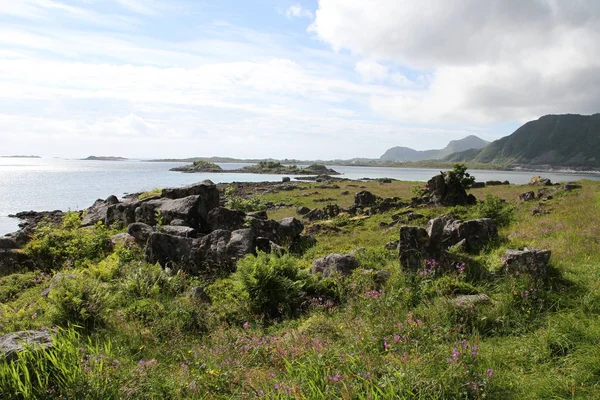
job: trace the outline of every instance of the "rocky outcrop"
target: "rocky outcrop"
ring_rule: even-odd
[[[46,349],[52,347],[53,343],[51,334],[46,330],[41,331],[20,331],[0,336],[0,354],[3,354],[7,360],[13,360],[17,358],[19,353],[30,347],[39,349],[43,348]]]
[[[401,268],[408,272],[415,272],[421,268],[425,260],[434,259],[443,267],[446,262],[448,250],[454,246],[461,246],[460,250],[471,251],[479,251],[491,241],[497,239],[498,235],[497,227],[493,220],[487,218],[474,220],[463,221],[455,218],[451,213],[441,217],[430,220],[427,229],[414,226],[401,226],[399,234],[399,243],[398,247]]]
[[[472,195],[467,195],[466,191],[459,180],[451,174],[443,172],[433,177],[428,181],[425,187],[428,202],[432,204],[450,206],[475,204],[477,199]]]
[[[354,205],[357,207],[368,207],[372,206],[376,204],[379,198],[375,195],[368,191],[364,190],[363,191],[356,193],[354,197]]]
[[[319,273],[324,277],[328,277],[337,274],[348,275],[355,269],[359,267],[358,261],[354,256],[347,254],[329,254],[327,256],[314,260],[310,271],[315,274]]]
[[[246,215],[243,211],[233,210],[223,207],[217,207],[210,211],[208,215],[208,224],[211,230],[215,230],[219,229],[232,231],[243,228],[246,221]]]
[[[193,228],[186,226],[177,226],[168,225],[160,227],[160,231],[164,233],[176,236],[184,237],[189,238],[197,238],[199,235],[197,230]]]
[[[155,231],[152,227],[146,224],[142,223],[131,223],[127,228],[127,233],[132,236],[133,236],[135,240],[139,245],[144,246],[147,242],[150,235]]]
[[[234,231],[217,230],[198,240],[198,253],[199,259],[197,263],[201,265],[204,269],[220,269],[233,270],[237,261],[247,255],[255,253],[255,237],[251,229],[242,229]]]
[[[3,250],[0,250],[0,277],[14,272],[24,268],[32,267],[33,263],[26,254],[14,249],[7,249]]]
[[[193,195],[177,199],[164,198],[147,201],[142,203],[135,210],[135,218],[136,222],[142,222],[152,226],[157,224],[168,225],[172,220],[180,219],[184,221],[191,227],[197,228],[203,232],[209,232],[210,228],[207,222],[208,213],[206,211],[207,207],[201,195]]]
[[[524,250],[506,250],[506,251],[502,259],[503,266],[506,273],[515,274],[527,273],[536,278],[545,278],[547,275],[549,262],[551,255],[551,251],[547,250],[529,249],[525,248]]]
[[[107,215],[108,209],[110,206],[120,203],[116,196],[112,195],[105,200],[98,199],[87,211],[82,219],[82,226],[90,226],[94,225],[99,222],[105,223],[107,219]]]
[[[534,191],[528,191],[523,193],[522,192],[519,196],[519,199],[524,202],[529,201],[535,200],[537,197]]]
[[[159,232],[153,232],[150,236],[146,244],[145,251],[145,257],[147,262],[152,263],[158,263],[164,267],[175,267],[178,269],[182,269],[191,271],[196,270],[201,259],[198,253],[198,245],[195,239],[181,237]]]
[[[321,209],[314,209],[307,213],[301,218],[307,219],[310,221],[320,220],[324,220],[336,217],[338,215],[343,211],[337,204],[330,204]]]

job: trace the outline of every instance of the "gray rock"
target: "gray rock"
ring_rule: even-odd
[[[450,206],[474,204],[476,203],[475,196],[467,194],[460,181],[450,174],[442,173],[431,178],[426,184],[425,189],[429,198],[429,202],[433,204]]]
[[[181,219],[175,219],[171,221],[169,225],[174,226],[187,226],[185,221]]]
[[[15,249],[19,247],[17,240],[11,237],[0,237],[0,249]]]
[[[254,234],[251,229],[242,229],[231,232],[223,230],[217,230],[199,239],[199,247],[198,252],[201,257],[201,262],[203,267],[210,270],[221,269],[234,270],[236,262],[247,255],[255,253]]]
[[[465,239],[463,239],[457,243],[453,245],[448,248],[448,251],[453,252],[464,252],[468,251],[468,247],[467,240]]]
[[[207,295],[203,287],[199,286],[197,286],[191,288],[188,296],[192,299],[201,301],[206,303],[210,303],[211,301],[210,297]]]
[[[166,198],[156,199],[143,202],[135,209],[135,221],[145,223],[149,225],[157,225],[159,222],[158,214],[163,225],[168,225],[172,221],[178,219],[183,220],[190,227],[198,228],[203,231],[208,231],[209,227],[206,221],[208,215],[205,211],[207,207],[201,195],[194,195],[175,199]]]
[[[480,304],[490,303],[490,299],[487,295],[480,293],[481,294],[467,295],[461,295],[449,300],[457,307],[474,307]]]
[[[159,232],[155,232],[150,235],[146,245],[145,252],[146,261],[153,264],[158,262],[163,267],[170,267],[174,266],[186,270],[196,270],[200,262],[200,256],[197,250],[196,239],[186,238],[181,237]]]
[[[290,177],[282,177],[282,182],[284,183],[289,182],[291,181]]]
[[[527,273],[538,278],[545,278],[547,275],[549,262],[551,255],[551,251],[547,250],[529,249],[525,248],[524,250],[506,250],[506,251],[502,259],[503,267],[506,273],[514,274]]]
[[[429,237],[426,230],[424,228],[411,226],[402,226],[400,229],[398,251],[399,249],[400,267],[406,272],[415,272],[419,270],[423,264],[424,260],[432,257],[429,247]]]
[[[243,211],[233,210],[222,207],[217,207],[209,212],[207,220],[211,230],[218,230],[218,229],[231,231],[243,228],[246,221],[246,215]]]
[[[72,274],[70,274],[60,273],[60,272],[55,274],[53,278],[51,279],[48,287],[41,293],[41,297],[47,297],[54,288],[58,285],[65,279],[76,279],[76,275]]]
[[[381,285],[386,283],[390,278],[391,276],[391,272],[386,270],[377,270],[374,276],[374,280],[376,283]]]
[[[360,266],[357,259],[351,255],[347,254],[330,254],[324,257],[314,260],[311,269],[311,273],[321,273],[323,277],[328,277],[336,273],[347,275]]]
[[[3,276],[25,268],[29,268],[33,266],[31,261],[29,257],[25,254],[21,252],[17,251],[13,249],[0,249],[0,276]]]
[[[362,191],[357,193],[356,193],[354,197],[354,205],[358,207],[367,207],[375,205],[377,203],[378,197],[370,192],[365,190]]]
[[[119,203],[119,200],[114,196],[110,196],[105,200],[98,199],[87,211],[85,215],[82,220],[82,226],[90,226],[94,225],[99,222],[106,224],[107,212],[109,207]]]
[[[309,208],[305,206],[299,206],[298,208],[297,206],[296,212],[301,215],[305,215],[309,213],[311,211],[310,208]]]
[[[535,192],[531,191],[527,191],[527,192],[522,193],[519,195],[519,199],[522,201],[531,201],[536,199],[536,195]]]
[[[552,184],[551,180],[547,178],[544,178],[540,176],[533,176],[530,181],[529,184],[529,185],[536,186],[551,186]]]
[[[484,188],[486,187],[486,183],[484,182],[473,182],[473,185],[472,183],[471,188]]]
[[[165,225],[160,228],[161,232],[171,235],[178,236],[188,238],[198,238],[198,231],[193,228],[186,226],[177,226]]]
[[[497,239],[498,235],[498,230],[494,220],[487,218],[464,221],[458,220],[447,222],[444,227],[442,239],[442,247],[447,248],[456,244],[465,239],[468,251],[479,251],[491,241]]]
[[[249,217],[255,218],[257,219],[268,220],[268,216],[267,212],[263,210],[264,211],[261,211],[251,212],[246,215]]]
[[[127,233],[118,233],[120,234],[113,235],[110,239],[111,244],[114,246],[121,244],[127,245],[130,244],[136,243],[136,242],[135,238],[131,235]]]
[[[0,336],[0,353],[3,354],[6,359],[13,360],[17,358],[18,354],[28,347],[41,348],[47,349],[53,346],[51,333],[45,330],[43,331],[20,331]]]
[[[132,223],[136,222],[135,219],[135,210],[141,202],[135,201],[125,202],[117,204],[110,205],[106,211],[106,216],[104,222],[106,226],[110,226],[114,224],[122,224],[123,226],[127,226]]]
[[[386,244],[384,247],[386,250],[397,250],[398,248],[399,241],[395,240],[387,243]]]
[[[139,222],[130,224],[127,228],[127,233],[132,236],[133,236],[136,242],[141,245],[145,245],[148,240],[150,236],[154,231],[152,227],[143,223]]]

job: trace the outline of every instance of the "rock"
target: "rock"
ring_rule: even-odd
[[[457,307],[474,307],[480,304],[490,303],[490,299],[487,295],[480,293],[481,294],[467,295],[461,295],[449,300]]]
[[[467,241],[466,242],[467,251],[479,251],[491,241],[497,239],[498,235],[497,227],[494,221],[488,218],[464,221],[459,220],[448,222],[444,227],[442,239],[442,247],[447,248],[456,244],[463,240]]]
[[[187,186],[171,188],[164,188],[161,192],[161,197],[173,199],[177,199],[197,195],[201,197],[206,205],[207,209],[206,213],[219,205],[219,193],[215,184],[209,180],[205,180],[205,181]]]
[[[391,250],[389,251],[395,250],[399,249],[398,248],[399,241],[395,240],[387,243],[384,247],[387,250]]]
[[[349,255],[356,257],[362,255],[364,255],[366,252],[366,248],[362,247],[358,247],[349,252]]]
[[[315,274],[317,273],[321,273],[323,277],[329,277],[336,273],[344,275],[348,275],[355,269],[359,267],[358,259],[348,254],[330,254],[324,257],[314,260],[310,271]]]
[[[550,211],[543,209],[541,206],[537,206],[533,208],[532,211],[531,215],[534,216],[545,215],[550,214]]]
[[[222,207],[217,207],[210,211],[208,215],[208,223],[211,230],[216,230],[218,229],[231,231],[243,228],[246,221],[246,215],[243,211],[233,210]]]
[[[116,223],[125,226],[135,222],[135,209],[139,206],[140,202],[136,201],[131,201],[129,202],[125,202],[108,206],[106,213],[106,217],[104,223],[106,226],[110,226]]]
[[[375,205],[377,203],[378,197],[368,191],[364,190],[363,191],[356,193],[354,197],[354,205],[358,207],[367,207]]]
[[[336,204],[330,204],[321,209],[314,209],[308,213],[302,217],[309,220],[309,221],[330,219],[335,217],[341,213],[340,207]]]
[[[2,353],[7,360],[13,360],[17,358],[19,353],[26,349],[28,347],[41,348],[45,349],[50,348],[53,346],[51,333],[43,329],[43,331],[20,331],[0,336],[0,353]]]
[[[486,183],[484,182],[473,182],[471,186],[471,188],[484,188],[486,187]]]
[[[263,211],[257,211],[248,213],[247,216],[250,217],[258,219],[267,220],[268,220],[268,216],[267,211],[261,210]]]
[[[218,269],[234,270],[236,262],[240,259],[249,254],[255,254],[254,234],[251,229],[242,229],[231,232],[223,230],[216,230],[198,240],[199,244],[198,252],[201,258],[202,268],[211,270]]]
[[[150,236],[154,231],[152,227],[146,224],[142,223],[131,223],[127,228],[127,233],[133,237],[138,244],[144,246],[148,240]]]
[[[350,194],[351,193],[347,190],[343,191],[340,193],[340,195],[345,196]]]
[[[105,200],[99,199],[95,201],[93,205],[87,210],[82,220],[82,226],[91,226],[96,224],[99,222],[106,223],[107,211],[109,207],[120,202],[118,200],[115,196],[110,196]]]
[[[31,261],[29,257],[25,254],[17,250],[13,249],[5,249],[0,251],[0,276],[3,276],[25,268],[29,268],[33,266]]]
[[[15,249],[19,247],[17,240],[11,237],[0,237],[0,249]]]
[[[59,285],[62,280],[67,279],[76,279],[76,275],[72,274],[70,274],[60,273],[60,272],[55,274],[53,278],[51,279],[48,287],[42,292],[40,296],[43,297],[47,297],[52,290],[53,289],[58,285]]]
[[[153,226],[161,222],[162,225],[168,225],[172,220],[181,219],[189,226],[200,230],[207,233],[210,230],[207,222],[208,213],[206,211],[207,207],[202,196],[198,195],[192,195],[190,196],[176,199],[164,198],[151,200],[141,203],[135,210],[135,222],[142,222]]]
[[[304,206],[299,206],[298,208],[297,206],[296,212],[301,215],[305,215],[311,211],[308,207]]]
[[[387,184],[392,183],[392,179],[388,178],[383,178],[379,179],[379,182],[383,184]]]
[[[118,233],[120,234],[113,235],[110,239],[112,246],[116,246],[120,244],[127,246],[127,245],[136,243],[136,242],[135,238],[131,235],[127,233]]]
[[[207,295],[203,287],[201,286],[195,286],[190,289],[188,296],[192,299],[200,301],[207,303],[210,303],[211,301],[210,297]]]
[[[424,260],[430,258],[430,252],[428,248],[429,242],[429,237],[426,230],[424,228],[411,226],[402,226],[400,229],[398,250],[399,250],[400,265],[403,270],[407,272],[416,272],[423,264]]]
[[[466,252],[468,249],[467,240],[465,239],[463,239],[457,243],[453,245],[448,248],[448,251],[453,252]]]
[[[386,270],[378,270],[380,271],[376,271],[374,278],[375,283],[380,284],[380,285],[384,284],[389,280],[391,276],[391,272]]]
[[[404,208],[409,205],[401,199],[396,197],[394,198],[388,198],[380,199],[370,210],[371,214],[388,212],[388,211],[401,208]]]
[[[290,177],[282,177],[282,182],[284,183],[289,182],[291,181]]]
[[[322,233],[337,233],[341,231],[341,229],[334,225],[330,224],[321,224],[317,223],[313,225],[312,225],[307,228],[306,233],[310,235],[314,235]]]
[[[485,181],[485,186],[494,186],[503,185],[503,182],[495,180]]]
[[[535,192],[531,191],[527,191],[527,192],[522,193],[519,195],[519,199],[524,202],[527,201],[531,201],[536,199],[536,195]]]
[[[425,216],[421,214],[419,214],[415,212],[410,212],[405,215],[407,221],[412,221],[418,219],[425,218]]]
[[[153,232],[147,240],[145,251],[145,257],[147,262],[153,264],[158,262],[163,267],[171,267],[174,265],[181,269],[190,270],[196,270],[200,260],[199,254],[196,249],[197,244],[194,239],[181,237],[159,232]]]
[[[267,220],[261,220],[255,219],[251,221],[251,228],[256,237],[265,237],[279,245],[290,246],[296,239],[304,229],[304,225],[298,220],[292,217],[286,218],[279,221]]]
[[[433,204],[450,206],[475,204],[477,199],[472,195],[468,195],[459,180],[453,175],[445,173],[442,173],[431,178],[427,183],[425,189],[429,197],[429,202]]]
[[[540,176],[533,176],[530,181],[529,184],[529,185],[536,186],[551,186],[552,184],[551,180],[547,178],[543,178]]]
[[[567,184],[561,185],[560,184],[559,189],[562,189],[567,192],[571,192],[570,191],[582,188],[582,186],[578,184],[568,183]]]
[[[549,262],[551,255],[551,251],[547,250],[529,249],[525,248],[524,250],[506,250],[506,251],[502,259],[503,266],[506,273],[516,274],[527,273],[538,278],[545,278],[547,274]]]
[[[186,226],[179,226],[165,225],[160,228],[161,232],[171,235],[178,236],[188,238],[198,238],[198,232],[193,228]]]
[[[187,226],[185,221],[181,219],[175,219],[171,221],[169,225],[174,226]]]

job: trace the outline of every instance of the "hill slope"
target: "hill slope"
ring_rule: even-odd
[[[497,140],[477,152],[469,151],[453,154],[444,159],[448,161],[465,161],[485,163],[509,164],[547,165],[573,167],[600,167],[600,114],[588,115],[563,114],[565,115],[548,115],[527,123],[522,126],[509,136]]]
[[[418,161],[436,159],[440,159],[452,154],[470,149],[481,149],[490,143],[474,135],[470,135],[462,139],[450,141],[448,145],[443,149],[420,151],[405,147],[394,147],[387,150],[379,159],[383,161]]]

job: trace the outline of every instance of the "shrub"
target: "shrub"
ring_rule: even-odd
[[[41,223],[37,228],[32,241],[25,246],[24,251],[35,261],[37,266],[44,270],[56,269],[66,266],[75,266],[83,264],[87,261],[96,261],[105,257],[111,250],[110,238],[113,232],[100,223],[96,224],[93,228],[81,228],[81,214],[73,212],[68,212],[64,216],[61,224],[57,226],[49,223]]]
[[[448,171],[448,175],[453,179],[455,179],[460,182],[461,186],[465,189],[469,189],[475,181],[475,177],[466,172],[467,170],[467,165],[463,163],[453,164],[453,169],[450,171]]]
[[[107,320],[107,314],[110,295],[104,286],[94,279],[79,276],[74,279],[68,279],[66,278],[59,280],[49,293],[49,315],[52,321],[56,324],[65,326],[69,324],[75,324],[80,325],[89,330],[106,324]]]
[[[502,199],[494,195],[488,194],[485,200],[480,202],[474,207],[473,212],[475,218],[490,218],[494,220],[498,226],[506,226],[510,224],[513,218],[514,206],[508,204]]]

